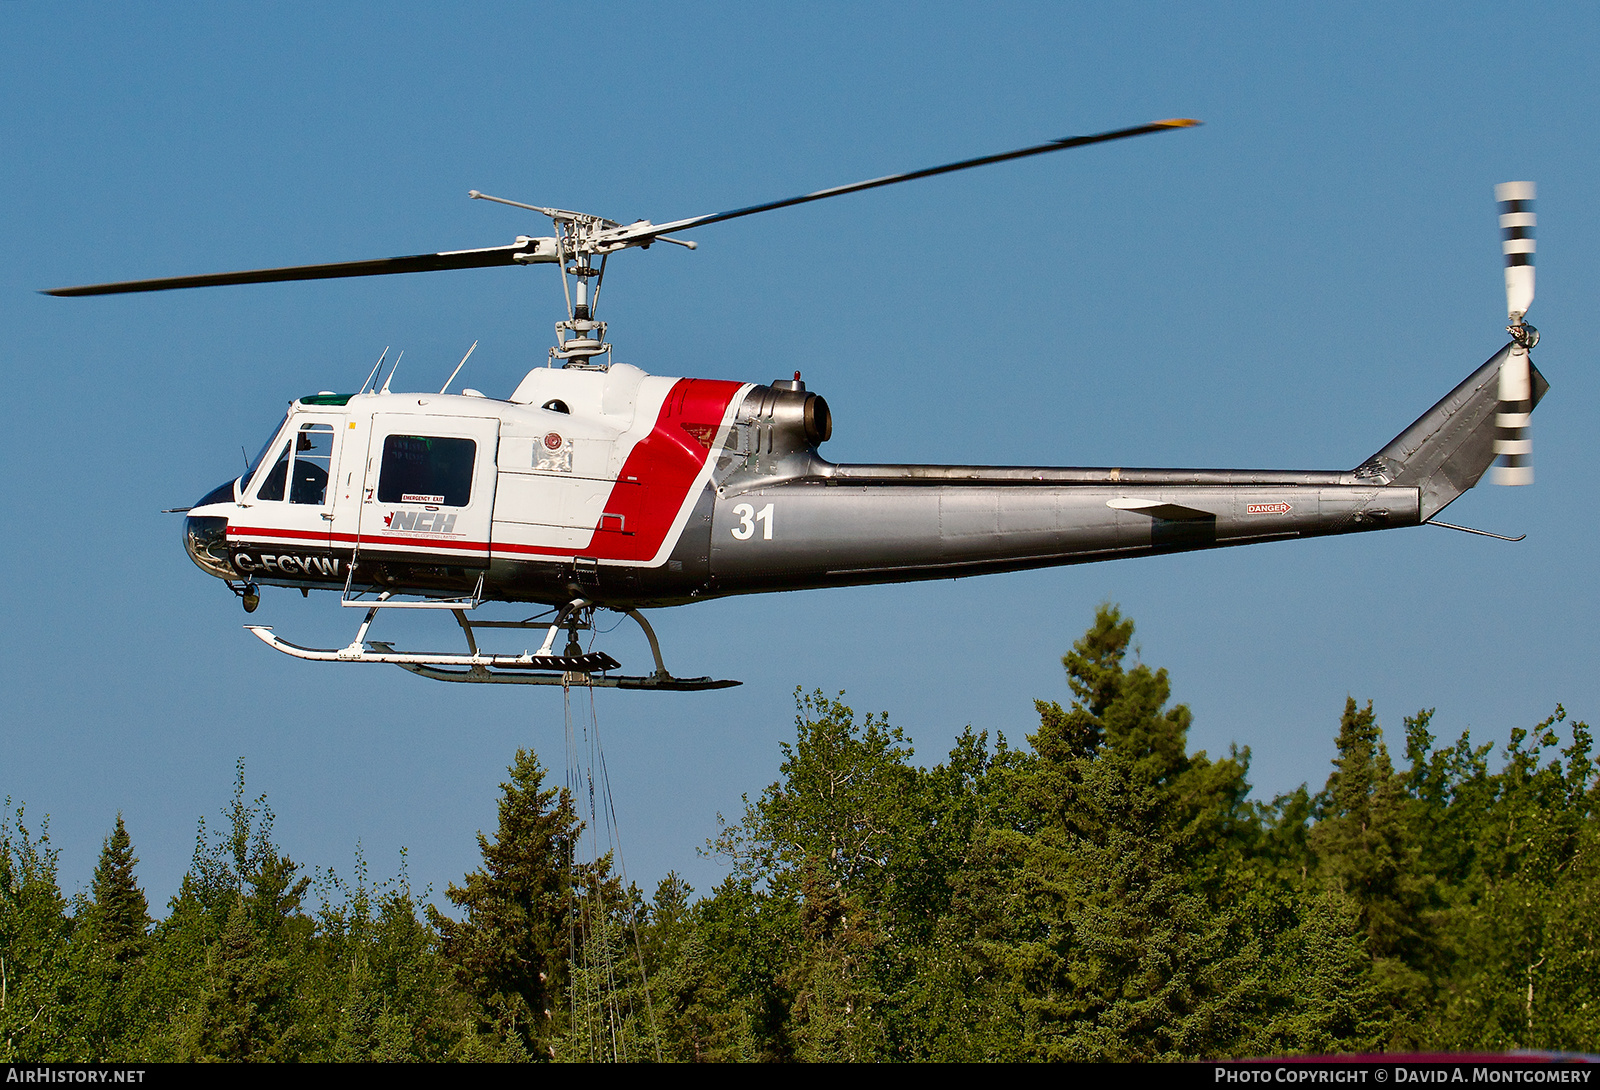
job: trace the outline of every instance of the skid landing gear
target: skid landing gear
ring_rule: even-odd
[[[592,630],[596,605],[578,598],[557,609],[553,620],[543,616],[522,621],[472,621],[465,615],[468,607],[449,605],[466,637],[467,654],[398,651],[390,642],[365,640],[379,607],[416,607],[417,603],[390,602],[386,594],[371,604],[352,644],[338,649],[311,649],[282,640],[267,626],[244,626],[271,647],[292,656],[308,660],[392,664],[430,679],[453,682],[580,686],[686,691],[726,688],[742,684],[736,680],[674,677],[666,670],[655,633],[639,610],[624,611],[645,631],[654,659],[656,671],[648,676],[611,675],[621,665],[606,652],[584,652],[577,633]],[[477,629],[512,629],[533,630],[548,627],[540,650],[513,655],[484,653],[477,645]],[[563,652],[556,653],[553,646],[563,630],[568,637]]]

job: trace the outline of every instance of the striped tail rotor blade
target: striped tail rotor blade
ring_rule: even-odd
[[[1499,403],[1496,420],[1494,483],[1504,485],[1526,485],[1533,483],[1533,473],[1529,422],[1532,405],[1531,375],[1528,350],[1520,345],[1513,345],[1502,363],[1499,376]]]
[[[1505,279],[1507,296],[1508,318],[1514,322],[1526,313],[1534,297],[1535,274],[1534,269],[1536,215],[1534,209],[1536,187],[1532,181],[1501,183],[1495,187],[1505,260]]]
[[[1535,278],[1534,267],[1536,214],[1534,210],[1535,186],[1531,181],[1501,183],[1495,187],[1504,256],[1508,315],[1514,340],[1500,369],[1496,423],[1494,482],[1505,485],[1524,485],[1533,483],[1530,419],[1532,395],[1529,349],[1532,342],[1522,321],[1534,297]]]

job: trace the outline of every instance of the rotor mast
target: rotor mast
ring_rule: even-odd
[[[646,249],[657,240],[696,249],[696,242],[661,236],[647,219],[626,226],[595,215],[532,205],[471,190],[468,197],[535,211],[550,218],[557,232],[554,244],[556,260],[561,269],[568,319],[555,324],[557,342],[550,350],[550,359],[562,359],[564,367],[605,367],[610,364],[593,364],[593,357],[610,354],[611,345],[605,341],[606,324],[596,319],[595,312],[609,254],[633,246]],[[588,281],[594,280],[592,293]]]

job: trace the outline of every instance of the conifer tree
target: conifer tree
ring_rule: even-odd
[[[142,956],[148,946],[148,932],[151,925],[147,901],[135,878],[134,866],[138,863],[122,816],[119,812],[114,831],[106,840],[93,875],[91,888],[93,901],[92,917],[94,941],[105,955],[118,966],[124,966]]]
[[[1245,1054],[1295,1036],[1328,1038],[1343,1023],[1361,1024],[1372,1002],[1357,993],[1354,1014],[1335,1003],[1300,1021],[1268,1018],[1252,1037],[1246,1014],[1284,1011],[1309,970],[1307,950],[1314,945],[1357,949],[1347,932],[1295,940],[1296,907],[1250,906],[1238,877],[1248,850],[1262,839],[1256,812],[1247,801],[1247,753],[1216,760],[1187,752],[1188,709],[1172,705],[1167,672],[1125,663],[1134,628],[1114,607],[1102,606],[1089,630],[1063,661],[1075,700],[1069,709],[1042,702],[1034,758],[1001,765],[996,793],[1009,793],[1027,805],[1010,823],[984,828],[976,840],[958,906],[973,924],[974,977],[986,980],[989,1021],[1015,1036],[990,1055],[1083,1060],[1175,1058]]]
[[[1187,705],[1168,705],[1172,691],[1167,671],[1136,662],[1130,670],[1123,664],[1132,645],[1134,626],[1114,605],[1099,606],[1093,625],[1062,659],[1074,700],[1067,711],[1055,702],[1035,702],[1041,718],[1038,732],[1029,737],[1039,761],[1030,778],[1043,794],[1033,802],[1044,808],[1076,797],[1072,785],[1106,749],[1128,764],[1127,772],[1155,790],[1152,800],[1186,862],[1214,887],[1220,879],[1219,862],[1212,857],[1236,848],[1235,837],[1253,835],[1249,830],[1254,814],[1248,802],[1248,749],[1213,762],[1205,753],[1188,754],[1186,737],[1193,717]],[[1062,818],[1077,820],[1067,810]]]
[[[691,904],[693,889],[673,871],[657,885],[644,938],[644,955],[662,1055],[664,1059],[686,1062],[732,1061],[742,1058],[738,1033],[740,1014],[730,996],[730,974],[718,962],[701,908]]]
[[[148,903],[134,876],[134,866],[138,861],[120,813],[114,831],[106,839],[91,882],[91,900],[81,906],[78,934],[74,943],[74,966],[80,980],[76,1016],[95,1059],[102,1061],[127,1058],[152,1015],[142,993],[140,975],[150,945]]]
[[[1396,1010],[1394,1044],[1411,1042],[1410,1027],[1426,1000],[1430,943],[1427,921],[1431,882],[1418,868],[1418,848],[1410,827],[1403,777],[1395,773],[1370,702],[1363,709],[1348,697],[1339,732],[1333,771],[1319,801],[1318,819],[1308,839],[1325,883],[1354,902],[1377,982],[1390,996]]]
[[[218,941],[208,947],[199,992],[180,1028],[181,1056],[187,1061],[285,1061],[303,1059],[311,1028],[296,1005],[297,973],[285,951],[260,933],[245,898],[237,896]]]
[[[660,1025],[641,976],[641,948],[635,926],[646,910],[636,886],[624,890],[620,879],[611,873],[612,857],[609,852],[596,862],[580,864],[573,868],[573,914],[566,985],[568,1022],[564,1038],[554,1046],[557,1061],[626,1062],[665,1058],[660,1038]]]
[[[563,1018],[572,908],[571,871],[574,846],[580,827],[568,793],[544,786],[545,771],[532,751],[519,750],[502,789],[495,840],[478,833],[483,868],[466,876],[464,887],[450,885],[446,895],[465,915],[459,922],[430,908],[429,919],[440,935],[440,950],[460,986],[476,1000],[479,1030],[488,1056],[499,1046],[535,1059],[551,1058]]]
[[[403,848],[400,875],[375,886],[368,884],[366,861],[358,844],[353,883],[347,883],[330,869],[321,873],[317,885],[322,904],[317,914],[318,965],[324,968],[315,981],[320,1007],[319,1018],[326,1024],[325,1058],[341,1061],[440,1061],[448,1058],[467,1030],[464,998],[456,991],[434,948],[436,935],[422,918],[408,881]]]

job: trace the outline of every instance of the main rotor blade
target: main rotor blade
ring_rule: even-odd
[[[1199,126],[1202,122],[1194,119],[1178,118],[1097,134],[1064,138],[1029,147],[829,188],[804,195],[728,211],[684,219],[663,224],[641,224],[636,230],[626,226],[616,232],[608,232],[608,237],[619,240],[657,236],[667,231],[678,231],[851,193],[1030,156],[1175,129]]]
[[[556,239],[522,238],[510,246],[436,253],[363,261],[263,269],[46,289],[43,294],[66,297],[170,290],[201,287],[354,277],[556,262],[559,258]],[[597,236],[604,249],[583,252],[607,252],[636,245],[647,245],[670,231],[701,226],[822,199],[1019,158],[1202,124],[1194,119],[1169,119],[1104,133],[1058,139],[1043,144],[825,189],[797,197],[657,225],[647,222],[604,230]],[[558,211],[521,205],[547,214]]]
[[[496,247],[350,262],[264,269],[69,287],[46,290],[42,294],[65,297],[157,291],[201,287],[382,275],[475,268],[556,261],[552,239],[525,239],[511,245]]]

